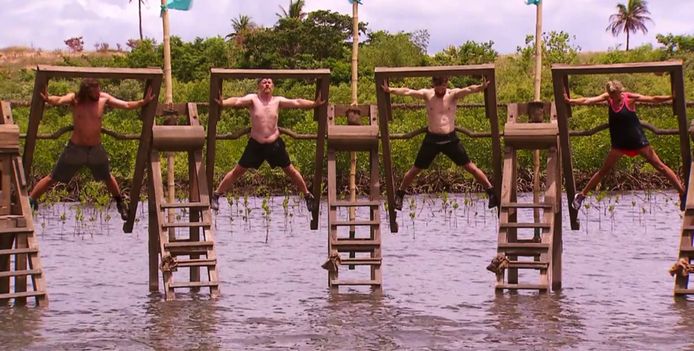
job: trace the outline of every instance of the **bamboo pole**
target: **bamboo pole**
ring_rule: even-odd
[[[355,0],[352,1],[353,21],[353,40],[352,49],[351,72],[351,105],[358,105],[358,54],[359,46],[358,7],[359,3]],[[350,162],[349,183],[350,199],[352,202],[356,201],[356,169],[357,157],[356,152],[350,152]],[[349,207],[349,220],[354,221],[356,217],[356,207]],[[350,226],[350,237],[355,237],[355,226]]]
[[[535,45],[535,61],[534,84],[534,101],[541,101],[541,85],[542,63],[542,0],[536,4],[536,22]],[[540,200],[540,151],[536,149],[533,153],[533,201],[537,204]],[[533,212],[534,223],[538,223],[540,220],[540,211],[537,207]],[[540,233],[540,228],[535,228],[535,238],[539,237]],[[529,122],[540,123],[544,121],[540,119],[538,120],[532,120]]]
[[[161,0],[162,9],[163,35],[164,72],[165,98],[164,103],[168,105],[173,104],[172,79],[171,57],[170,38],[169,15],[169,11],[165,8],[166,4],[166,0]],[[170,152],[167,155],[167,202],[172,204],[175,200],[174,158],[174,153]],[[171,222],[175,221],[175,209],[168,209],[168,221]],[[175,228],[169,228],[169,236],[171,239],[175,239]],[[152,202],[152,199],[147,200]]]

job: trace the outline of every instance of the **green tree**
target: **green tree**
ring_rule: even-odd
[[[492,48],[495,42],[491,41],[480,43],[473,41],[467,41],[458,47],[451,46],[435,54],[433,58],[433,62],[438,65],[459,65],[476,64],[493,63],[498,56],[498,52]]]
[[[233,32],[224,37],[235,41],[237,45],[243,46],[243,45],[248,34],[257,29],[258,27],[256,23],[252,21],[251,17],[244,15],[239,15],[237,18],[231,19],[231,21]]]
[[[425,64],[427,56],[425,44],[428,40],[421,40],[428,37],[428,33],[423,31],[412,33],[401,32],[393,34],[383,31],[376,31],[368,34],[368,38],[360,51],[360,71],[370,76],[373,75],[373,69],[377,66],[397,67],[404,66],[420,66]],[[414,41],[419,38],[418,42]]]
[[[656,38],[659,43],[665,46],[665,51],[669,54],[673,54],[677,52],[694,52],[694,35],[674,35],[670,33],[666,35],[660,34],[656,35]]]
[[[305,5],[305,0],[297,0],[295,1],[291,0],[287,9],[286,9],[280,5],[280,9],[283,13],[275,13],[280,18],[291,18],[301,20],[306,16],[306,13],[302,11]]]
[[[622,31],[626,34],[626,50],[629,50],[630,33],[635,33],[638,31],[642,31],[645,35],[648,31],[646,24],[647,21],[653,22],[649,16],[650,12],[648,10],[646,0],[628,0],[627,5],[621,4],[617,4],[617,13],[613,14],[609,17],[609,24],[606,29],[606,31],[610,31],[616,38]]]

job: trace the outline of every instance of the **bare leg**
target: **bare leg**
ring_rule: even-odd
[[[289,166],[283,168],[284,173],[287,175],[298,190],[300,192],[305,195],[309,193],[307,186],[302,176],[297,169],[290,164]]]
[[[113,197],[116,198],[120,197],[121,195],[119,186],[114,176],[110,174],[108,178],[104,180],[104,182],[107,188]]]
[[[492,185],[488,179],[485,173],[476,166],[473,162],[469,162],[462,167],[473,176],[477,182],[484,186],[485,190],[486,189],[492,188]]]
[[[420,172],[423,170],[415,166],[412,166],[406,173],[398,190],[402,190],[403,191],[409,187]]]
[[[589,191],[593,190],[601,180],[613,167],[616,163],[622,156],[622,152],[615,149],[611,149],[608,154],[601,168],[591,178],[580,194],[585,197]]]
[[[49,175],[44,177],[35,185],[30,194],[31,199],[37,200],[57,182]]]
[[[684,193],[685,190],[681,181],[674,171],[661,161],[656,153],[652,147],[649,145],[639,150],[639,152],[657,171],[666,176],[666,177],[675,188],[676,188],[680,195]]]
[[[228,172],[220,183],[216,191],[215,192],[219,194],[223,194],[227,192],[236,181],[245,173],[247,169],[237,164],[230,172]]]

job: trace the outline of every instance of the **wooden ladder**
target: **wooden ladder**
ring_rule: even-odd
[[[150,253],[150,290],[158,290],[158,272],[151,269],[158,266],[162,273],[166,300],[175,300],[175,289],[188,288],[194,290],[204,287],[209,287],[211,297],[218,297],[219,291],[213,221],[210,205],[205,166],[202,160],[202,151],[205,141],[205,131],[199,123],[196,104],[188,103],[187,108],[189,125],[173,126],[153,126],[152,149],[150,155],[149,179]],[[186,152],[188,157],[189,181],[189,202],[173,203],[165,203],[160,161],[160,152]],[[175,281],[174,272],[183,267],[189,267],[190,271],[185,281]],[[169,221],[167,211],[179,211],[172,217],[185,218],[187,213],[188,219],[176,219]],[[207,280],[200,281],[200,268],[207,269]],[[187,232],[177,232],[177,229],[187,229]]]
[[[10,103],[2,101],[1,105],[3,118],[0,127],[0,305],[8,304],[13,299],[15,306],[25,305],[28,297],[34,297],[37,305],[43,306],[48,304],[48,300],[44,275],[39,255],[38,241],[35,236],[32,213],[27,192],[27,184],[21,159],[19,155],[19,127],[13,123]],[[27,277],[31,280],[31,290],[28,290]]]
[[[504,137],[505,144],[499,221],[497,258],[502,262],[503,269],[496,270],[496,290],[534,290],[547,291],[560,287],[561,281],[561,166],[556,113],[553,111],[550,123],[517,123],[517,116],[528,109],[528,105],[509,104],[508,121],[505,126]],[[541,149],[547,150],[546,181],[543,200],[526,203],[518,203],[517,198],[518,165],[517,154],[518,149],[536,150]],[[540,222],[518,222],[518,214],[523,208],[541,212]],[[519,283],[519,270],[539,270],[539,282]],[[519,230],[530,230],[530,233],[519,233]],[[549,105],[543,109],[548,110]]]
[[[678,263],[683,261],[688,265],[692,265],[692,258],[694,258],[694,245],[693,241],[694,233],[694,172],[689,175],[687,190],[687,196],[681,231],[681,235],[679,248]],[[687,274],[680,273],[676,274],[674,293],[676,295],[681,295],[694,294],[694,289],[689,288],[689,278],[694,272]],[[694,167],[694,162],[692,164]]]
[[[378,128],[376,107],[368,105],[350,106],[335,105],[328,108],[328,152],[328,205],[329,209],[328,220],[328,252],[329,260],[326,264],[332,263],[328,269],[328,284],[331,289],[336,289],[340,286],[370,286],[379,290],[382,284],[381,263],[382,265],[380,219],[380,206],[381,202],[378,151]],[[368,152],[370,171],[370,184],[368,198],[349,200],[338,200],[337,185],[336,152]],[[336,116],[346,116],[348,110],[358,110],[360,116],[369,116],[369,125],[335,125]],[[357,266],[368,266],[370,274],[368,279],[340,279],[338,266],[346,266],[353,270]],[[338,220],[338,210],[340,208],[367,207],[369,211],[369,219]],[[349,233],[341,233],[339,228],[349,228]],[[357,231],[365,228],[369,230]]]

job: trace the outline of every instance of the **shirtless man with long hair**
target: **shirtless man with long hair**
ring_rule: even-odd
[[[51,174],[41,179],[34,187],[30,195],[30,202],[33,209],[37,210],[39,198],[57,182],[67,183],[82,166],[87,166],[91,171],[95,180],[103,181],[116,203],[118,212],[123,220],[127,219],[128,209],[116,180],[110,172],[108,156],[101,143],[101,131],[103,114],[106,106],[130,110],[140,108],[154,99],[151,90],[148,90],[144,99],[136,101],[123,101],[101,91],[97,79],[87,78],[82,80],[78,93],[69,93],[63,96],[54,96],[48,95],[46,86],[41,94],[42,99],[49,105],[69,105],[72,111],[73,125],[73,132],[56,165]]]

